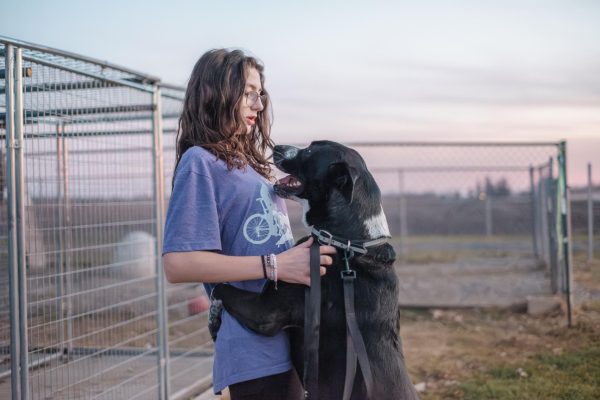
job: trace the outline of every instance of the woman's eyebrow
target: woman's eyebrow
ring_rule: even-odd
[[[258,87],[252,84],[248,83],[247,86],[248,87],[253,90],[258,91],[260,94],[262,91],[262,89],[258,89]]]

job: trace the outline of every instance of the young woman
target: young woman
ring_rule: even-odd
[[[270,137],[269,98],[264,86],[263,66],[255,59],[238,50],[219,49],[206,52],[195,65],[187,89],[177,137],[176,168],[173,180],[173,189],[166,220],[163,247],[163,264],[168,282],[203,282],[209,294],[214,283],[225,282],[247,290],[261,291],[267,278],[309,285],[309,249],[312,239],[294,248],[284,201],[274,195],[272,173],[266,152],[274,147]],[[303,399],[303,390],[290,361],[288,337],[284,331],[273,337],[264,337],[246,329],[224,311],[215,346],[213,373],[214,392],[218,393],[228,385],[232,399]],[[333,246],[321,246],[321,274],[325,274],[325,266],[332,263]]]

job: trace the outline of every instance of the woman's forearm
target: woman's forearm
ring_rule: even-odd
[[[168,281],[172,283],[202,282],[207,283],[250,280],[264,278],[260,256],[229,256],[207,251],[191,251],[189,252],[179,252],[167,253],[162,257],[165,274]]]
[[[189,252],[174,252],[165,254],[162,258],[164,270],[168,281],[172,283],[200,282],[207,283],[242,281],[264,278],[264,274],[260,256],[229,256],[207,251],[191,251]],[[314,239],[311,237],[306,241],[277,255],[277,279],[291,283],[310,285],[310,247]],[[331,255],[336,254],[336,248],[323,245],[320,249],[321,276],[326,272],[325,266],[331,265],[333,261]]]

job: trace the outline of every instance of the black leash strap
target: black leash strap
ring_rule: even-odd
[[[353,255],[351,250],[345,252],[344,260],[345,262],[345,268],[341,273],[343,281],[345,313],[346,313],[347,335],[346,375],[344,389],[343,400],[349,400],[351,395],[356,371],[357,358],[367,390],[367,398],[372,400],[373,386],[373,378],[364,341],[360,332],[357,321],[354,306],[354,282],[356,278],[356,271],[350,269],[349,264],[349,259]]]
[[[305,289],[305,311],[304,334],[304,363],[303,380],[305,392],[305,399],[318,400],[318,378],[319,362],[318,358],[321,300],[320,259],[320,246],[318,241],[315,239],[310,248],[310,287]]]

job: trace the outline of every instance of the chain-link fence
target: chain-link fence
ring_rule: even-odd
[[[198,285],[166,285],[159,261],[165,205],[170,194],[176,133],[184,89],[162,83],[158,78],[90,58],[0,37],[0,136],[6,145],[2,150],[0,236],[0,398],[31,399],[89,398],[94,399],[183,399],[211,384],[212,345],[207,331],[202,288]],[[557,291],[568,292],[568,236],[562,211],[567,213],[564,144],[448,143],[355,143],[382,189],[384,205],[398,257],[398,270],[405,304],[486,305],[498,298]],[[290,216],[296,234],[303,232],[299,207],[290,203]],[[453,278],[469,271],[472,279],[455,284],[456,293],[447,293]]]
[[[594,185],[594,177],[592,173],[592,166],[590,162],[588,165],[588,179],[586,187],[575,188],[570,191],[571,195],[571,222],[573,230],[573,253],[586,253],[588,261],[600,259],[600,185]],[[595,177],[597,183],[597,173]]]
[[[185,398],[187,393],[210,384],[211,346],[206,330],[205,314],[189,308],[189,302],[203,294],[197,285],[164,285],[159,255],[165,199],[164,181],[170,182],[171,169],[163,176],[162,130],[171,145],[183,97],[182,88],[162,84],[157,78],[84,57],[0,37],[0,134],[6,145],[1,158],[8,160],[3,170],[1,227],[0,336],[0,397],[17,399],[110,398],[124,399]]]
[[[388,143],[347,143],[360,152],[379,185],[383,195],[383,205],[398,258],[397,262],[401,288],[401,302],[408,306],[430,306],[434,307],[461,306],[511,305],[524,302],[527,296],[568,292],[562,252],[564,234],[559,229],[560,206],[564,200],[556,190],[560,168],[557,157],[565,151],[560,143],[431,143],[392,142]],[[293,230],[296,234],[307,231],[299,224],[301,208],[290,202]]]

